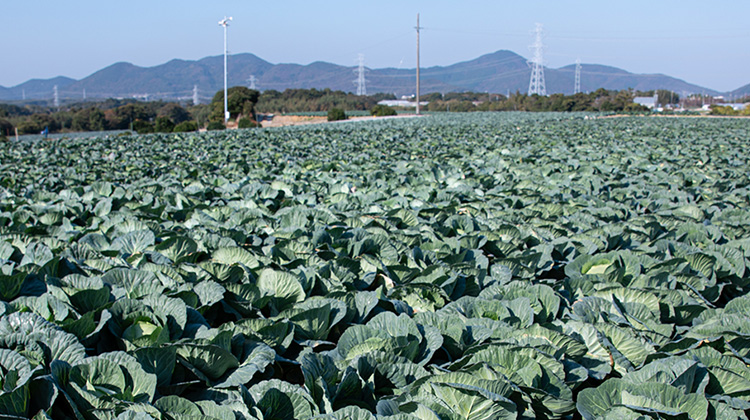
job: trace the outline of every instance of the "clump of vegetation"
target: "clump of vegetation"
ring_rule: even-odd
[[[207,130],[209,131],[222,130],[226,129],[226,128],[223,122],[219,121],[211,121],[207,126]]]
[[[198,124],[194,121],[183,121],[175,126],[173,130],[173,132],[193,132],[198,130]]]
[[[132,129],[139,134],[143,134],[154,133],[155,129],[154,125],[147,121],[141,120],[135,120],[132,124]]]
[[[373,107],[370,112],[372,116],[380,117],[387,116],[392,116],[397,115],[396,110],[389,106],[383,105],[378,104]]]
[[[12,124],[8,121],[4,119],[0,119],[0,141],[7,141],[8,137],[11,137],[14,130],[14,128]]]
[[[172,133],[175,127],[175,124],[169,117],[165,116],[160,116],[156,119],[154,128],[156,132],[161,133]]]
[[[332,109],[328,111],[327,118],[328,121],[337,121],[346,120],[347,118],[346,114],[344,110],[340,108],[332,108]]]
[[[241,118],[238,123],[238,128],[242,129],[255,128],[259,127],[261,125],[249,118]]]
[[[713,105],[711,107],[710,115],[729,116],[750,116],[750,107],[743,109],[735,109],[731,106]]]
[[[243,86],[236,86],[228,89],[227,94],[227,109],[231,119],[246,117],[251,119],[255,119],[255,105],[258,101],[260,92],[248,88]],[[210,121],[224,121],[224,91],[220,90],[214,96],[211,103],[211,112],[209,117]]]
[[[282,92],[274,90],[266,90],[260,95],[256,108],[259,113],[289,113],[312,112],[326,112],[333,108],[339,108],[347,110],[365,111],[376,105],[378,101],[385,99],[396,99],[392,94],[377,94],[366,96],[359,96],[352,93],[327,89],[318,90],[319,89],[288,89]]]

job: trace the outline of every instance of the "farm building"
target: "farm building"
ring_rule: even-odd
[[[633,100],[634,103],[644,106],[650,109],[654,109],[657,105],[658,103],[658,99],[657,95],[652,96],[654,97],[635,97]]]

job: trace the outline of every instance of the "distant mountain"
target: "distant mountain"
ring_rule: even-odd
[[[195,87],[202,102],[208,102],[215,92],[223,88],[223,56],[212,56],[195,61],[173,60],[161,65],[146,68],[127,63],[116,63],[78,81],[63,77],[46,80],[32,80],[10,88],[0,87],[0,100],[21,100],[24,94],[27,99],[52,99],[54,86],[58,86],[58,94],[61,99],[136,97],[152,99],[192,99]],[[468,91],[502,93],[527,92],[531,70],[525,58],[510,51],[501,50],[475,59],[447,66],[428,67],[421,70],[421,89],[423,93],[437,92]],[[271,64],[250,53],[229,56],[229,86],[248,85],[250,76],[254,76],[257,88],[283,90],[290,88],[310,88],[355,91],[355,68],[322,62],[315,62],[307,65],[291,64]],[[636,74],[617,68],[594,64],[582,64],[581,85],[583,91],[591,91],[601,88],[616,90],[631,88],[638,90],[666,89],[681,93],[703,93],[715,95],[719,92],[661,74]],[[416,78],[414,69],[368,69],[367,76],[367,93],[387,92],[399,95],[414,94]],[[573,93],[575,64],[557,69],[545,68],[546,93]],[[736,90],[750,92],[750,85]]]
[[[62,92],[77,81],[67,77],[59,76],[51,79],[32,79],[19,85],[9,88],[0,87],[0,100],[10,100],[35,99],[48,99],[52,100],[54,95],[54,87],[58,86],[58,95],[62,99]]]
[[[749,84],[728,93],[733,98],[737,98],[746,96],[750,95],[750,84]]]
[[[634,74],[618,68],[594,64],[581,64],[581,90],[586,91],[591,91],[601,88],[612,90],[619,90],[627,88],[643,91],[662,89],[670,90],[679,94],[696,93],[703,93],[713,95],[720,94],[717,91],[688,83],[680,79],[661,74]],[[575,65],[569,65],[553,71],[558,79],[552,82],[552,89],[566,93],[572,93],[575,75]],[[550,82],[548,81],[548,92],[550,87]],[[565,89],[566,85],[569,89]]]

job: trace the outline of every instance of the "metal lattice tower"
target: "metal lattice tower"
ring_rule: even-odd
[[[576,59],[575,75],[574,94],[580,93],[581,91],[581,59]]]
[[[58,86],[56,85],[54,85],[54,93],[53,102],[55,107],[58,108],[59,108],[59,101]]]
[[[250,75],[250,76],[247,80],[250,84],[249,88],[253,90],[256,90],[256,78],[254,75]]]
[[[195,106],[199,105],[199,98],[198,85],[194,85],[192,99],[194,107]]]
[[[535,33],[535,43],[530,47],[534,48],[534,57],[530,64],[532,64],[532,70],[528,93],[530,95],[537,94],[541,96],[546,96],[546,88],[544,75],[543,58],[543,25],[537,22]]]
[[[355,72],[358,76],[354,82],[357,86],[356,95],[361,96],[367,95],[366,86],[366,81],[365,74],[366,70],[364,62],[365,62],[365,58],[364,54],[358,54],[358,69],[355,70]]]

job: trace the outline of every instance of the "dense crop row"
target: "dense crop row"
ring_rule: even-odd
[[[0,414],[18,417],[98,419],[370,419],[637,418],[744,419],[750,408],[750,275],[750,203],[747,122],[728,120],[630,118],[599,120],[577,115],[471,115],[264,130],[88,139],[3,145],[0,161]]]

